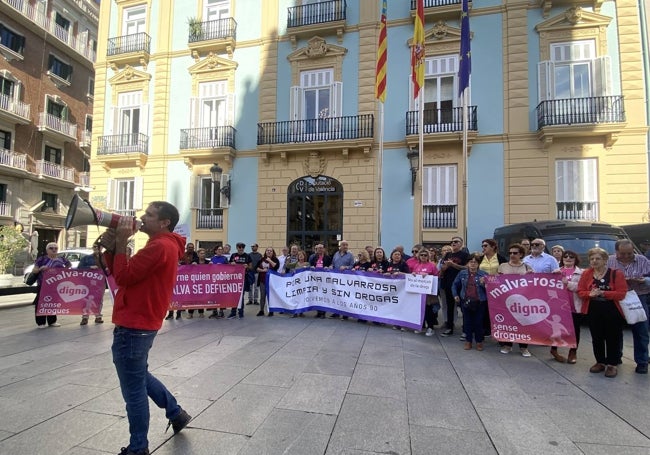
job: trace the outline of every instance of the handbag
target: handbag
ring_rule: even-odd
[[[28,286],[31,286],[36,283],[38,275],[37,273],[31,272],[30,272],[26,278],[25,280],[25,284]]]
[[[642,304],[637,294],[634,290],[631,290],[626,292],[625,298],[618,302],[623,312],[626,322],[631,325],[648,320],[647,316]]]

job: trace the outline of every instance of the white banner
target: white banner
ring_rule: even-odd
[[[438,277],[433,275],[405,274],[406,286],[406,291],[409,292],[423,294],[437,295],[438,291]]]
[[[300,313],[312,310],[327,311],[371,321],[386,323],[419,330],[422,326],[425,302],[425,295],[407,292],[405,275],[393,276],[386,276],[373,273],[349,271],[319,270],[306,269],[299,271],[292,275],[279,275],[274,272],[267,274],[267,284],[269,311],[282,311],[288,313]]]

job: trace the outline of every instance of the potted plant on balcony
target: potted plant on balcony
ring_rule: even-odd
[[[195,17],[190,17],[192,18],[188,18],[189,34],[190,39],[188,40],[191,42],[199,41],[202,39],[203,33],[202,23],[199,19]]]
[[[21,233],[11,226],[2,226],[0,229],[0,286],[10,286],[14,275],[5,273],[14,265],[16,255],[27,247],[28,243]]]

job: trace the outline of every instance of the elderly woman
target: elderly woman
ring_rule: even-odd
[[[485,272],[489,275],[497,275],[499,265],[509,261],[498,252],[498,246],[495,239],[484,239],[481,243],[483,256],[479,266],[479,269]],[[489,311],[486,305],[484,316],[483,325],[485,336],[490,336],[491,332],[491,325]]]
[[[469,351],[472,347],[472,342],[475,341],[477,350],[482,352],[484,338],[483,319],[485,310],[487,306],[487,296],[485,286],[485,278],[489,274],[478,268],[483,259],[479,253],[471,254],[467,263],[467,269],[461,270],[455,279],[452,286],[452,293],[456,303],[462,306],[463,310],[463,330],[466,338],[464,349]]]
[[[67,259],[58,256],[58,245],[53,242],[46,244],[46,254],[38,258],[35,262],[32,272],[37,274],[37,291],[36,296],[33,302],[33,305],[37,306],[39,298],[44,275],[42,274],[47,270],[53,268],[70,268],[71,264]],[[35,320],[39,329],[45,329],[48,325],[51,327],[60,327],[60,325],[57,321],[57,317],[55,313],[54,315],[42,316],[35,315]]]
[[[566,250],[561,258],[560,267],[553,272],[562,274],[562,280],[567,289],[575,293],[577,289],[578,283],[583,271],[579,266],[580,261],[578,254],[574,251]],[[582,318],[581,310],[582,300],[574,293],[574,298],[572,310],[572,318],[576,339],[576,346],[579,346],[580,336],[580,325]],[[570,348],[566,361],[570,364],[575,364],[577,360],[577,348]],[[550,352],[554,359],[562,364],[565,360],[564,356],[558,353],[557,346],[552,346]]]
[[[609,256],[606,250],[599,248],[592,248],[587,252],[590,268],[584,271],[578,283],[577,293],[582,300],[581,313],[587,315],[592,341],[593,350],[596,362],[590,369],[590,373],[600,373],[604,371],[607,378],[614,378],[617,374],[617,365],[621,362],[622,351],[623,329],[625,322],[622,310],[619,303],[625,296],[627,291],[627,283],[621,270],[608,268],[606,264]]]
[[[432,275],[437,276],[439,273],[435,263],[431,260],[430,253],[427,249],[423,247],[415,254],[416,262],[412,263],[410,273],[422,275]],[[434,328],[438,323],[438,312],[440,308],[439,299],[437,295],[426,295],[426,301],[424,322],[427,326],[425,336],[433,336],[434,332]]]
[[[551,247],[551,254],[558,262],[558,264],[561,264],[563,255],[564,253],[564,247],[558,244]]]

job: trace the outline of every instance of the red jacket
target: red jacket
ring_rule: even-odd
[[[112,322],[117,325],[133,329],[150,330],[160,330],[162,322],[169,308],[177,273],[178,262],[184,253],[185,245],[185,239],[176,233],[160,233],[149,239],[145,247],[127,261],[126,254],[106,255],[108,266],[118,286],[118,291],[114,302]]]
[[[619,301],[625,298],[628,288],[624,273],[618,269],[610,269],[611,274],[610,277],[609,285],[612,290],[604,291],[603,297],[609,300],[613,300],[620,314],[624,317],[623,312],[620,306]],[[578,283],[577,293],[582,300],[581,312],[584,314],[588,314],[590,299],[589,295],[593,279],[593,268],[585,269]]]

